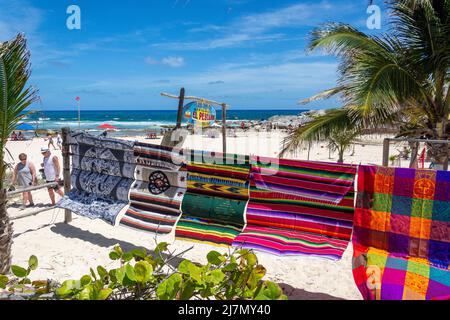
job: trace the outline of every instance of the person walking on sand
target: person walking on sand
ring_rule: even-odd
[[[53,136],[50,133],[48,136],[48,149],[50,149],[50,146],[53,146],[53,149],[56,150],[57,150],[57,149],[54,144]]]
[[[51,183],[55,182],[59,184],[48,188],[48,192],[51,200],[52,205],[56,205],[55,196],[55,192],[62,197],[64,196],[64,192],[59,185],[61,168],[60,166],[58,157],[50,152],[50,149],[45,147],[40,150],[44,158],[41,165],[44,169],[44,173],[45,177],[47,183]]]
[[[37,180],[36,177],[36,171],[35,167],[32,162],[27,161],[27,155],[23,153],[19,155],[20,162],[16,166],[13,173],[12,182],[13,185],[17,183],[22,188],[27,188],[31,186],[36,185]],[[27,206],[27,202],[29,202],[28,207],[33,207],[34,204],[31,192],[23,192],[23,203],[20,209],[25,209]]]

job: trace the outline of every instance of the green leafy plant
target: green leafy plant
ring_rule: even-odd
[[[91,268],[89,273],[83,276],[78,280],[68,280],[59,285],[49,281],[32,282],[27,278],[31,271],[37,269],[37,258],[31,256],[28,269],[16,266],[12,266],[11,271],[16,277],[13,281],[4,276],[0,276],[0,289],[4,289],[9,293],[17,293],[17,289],[27,284],[32,286],[28,288],[29,298],[59,299],[66,300],[188,300],[195,299],[236,300],[283,300],[287,299],[280,287],[275,283],[263,280],[267,270],[262,266],[258,264],[257,256],[251,251],[242,249],[222,254],[216,251],[209,252],[206,257],[207,263],[203,265],[184,259],[175,268],[171,263],[180,258],[186,251],[179,254],[170,251],[167,243],[158,243],[153,253],[149,253],[144,249],[136,249],[125,253],[119,245],[108,255],[111,260],[119,262],[119,267],[108,270],[102,266],[98,266],[95,270]]]

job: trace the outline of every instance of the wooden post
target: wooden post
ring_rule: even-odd
[[[71,184],[70,163],[70,147],[69,140],[70,128],[62,128],[62,146],[63,168],[64,190],[66,196],[70,192],[71,188]],[[72,221],[72,215],[71,211],[66,209],[65,212],[65,223],[68,224]]]
[[[383,145],[383,166],[388,167],[389,165],[389,159],[390,145],[390,141],[389,139],[385,139]]]
[[[449,166],[450,152],[450,145],[447,144],[447,150],[446,148],[447,152],[446,161],[444,162],[443,169],[444,171],[448,171]]]
[[[415,142],[413,147],[412,148],[411,159],[410,163],[409,168],[414,169],[415,169],[419,166],[417,166],[418,155],[420,144],[420,142]]]
[[[310,155],[312,144],[312,142],[309,142],[308,149],[308,154],[307,161],[310,161]]]
[[[184,106],[185,94],[185,88],[181,88],[179,98],[178,113],[177,118],[177,122],[176,129],[180,129],[181,128],[183,111]]]
[[[222,104],[222,127],[223,145],[223,154],[226,154],[227,150],[227,141],[226,143],[227,137],[227,126],[226,128],[227,122],[227,115],[226,110],[227,106],[226,104]]]

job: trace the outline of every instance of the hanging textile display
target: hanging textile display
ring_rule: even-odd
[[[355,281],[364,298],[368,300],[424,300],[448,298],[450,293],[450,172],[366,166],[361,166],[358,175],[358,193],[354,224],[353,244],[354,248],[353,271]]]
[[[97,136],[82,132],[72,132],[69,137],[69,141],[71,148],[73,170],[71,174],[72,190],[56,205],[61,208],[70,210],[76,214],[94,219],[101,219],[114,225],[117,216],[129,202],[129,191],[134,181],[134,174],[135,166],[133,154],[133,142]]]
[[[245,223],[245,211],[248,200],[248,180],[250,169],[249,158],[237,155],[194,151],[190,153],[188,167],[188,189],[182,203],[182,216],[176,227],[176,238],[194,241],[206,242],[218,245],[230,246],[237,235],[243,230]]]
[[[247,226],[242,234],[237,237],[232,245],[267,252],[278,255],[312,255],[336,260],[341,258],[348,245],[351,236],[354,207],[354,181],[356,173],[356,167],[351,165],[343,165],[252,157],[250,199],[247,210]]]
[[[160,234],[167,234],[171,232],[181,213],[180,210],[181,202],[187,189],[187,175],[184,162],[184,158],[181,150],[148,144],[136,143],[134,150],[137,165],[136,170],[136,181],[132,187],[130,195],[130,207],[120,221],[120,226],[129,227],[137,230]]]

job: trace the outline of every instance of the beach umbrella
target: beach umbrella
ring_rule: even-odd
[[[21,131],[33,131],[34,129],[35,128],[31,125],[26,123],[23,123],[16,127],[16,130]]]
[[[96,128],[101,129],[106,129],[113,130],[117,129],[117,128],[109,124],[103,124],[101,125]]]

